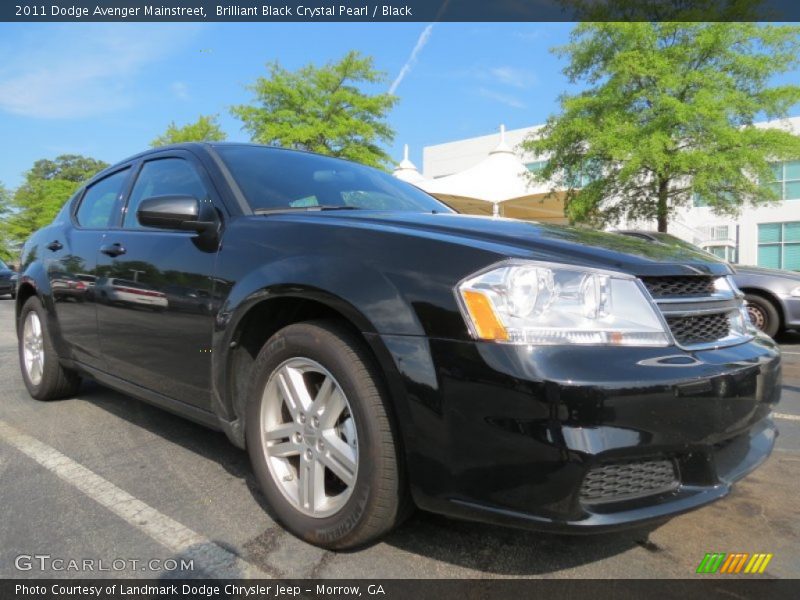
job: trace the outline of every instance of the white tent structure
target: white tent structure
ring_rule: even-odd
[[[404,158],[395,171],[395,176],[414,185],[435,196],[461,213],[500,215],[525,219],[566,223],[562,197],[546,197],[549,190],[546,185],[532,184],[526,166],[505,141],[505,126],[500,127],[500,143],[486,158],[474,166],[454,174],[434,179],[424,178],[408,159],[408,149],[406,145]]]
[[[426,178],[418,171],[416,166],[409,160],[409,148],[406,143],[404,146],[404,156],[402,161],[396,167],[393,172],[394,177],[413,184],[417,184]]]

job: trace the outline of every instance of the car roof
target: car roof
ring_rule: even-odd
[[[81,189],[102,178],[130,162],[158,153],[169,150],[186,150],[195,154],[202,153],[211,154],[213,149],[220,147],[251,147],[267,149],[275,152],[303,154],[322,157],[332,160],[337,160],[354,164],[360,164],[343,158],[325,155],[304,150],[288,148],[245,142],[221,142],[184,142],[151,148],[130,156],[111,165],[96,174],[81,185]]]

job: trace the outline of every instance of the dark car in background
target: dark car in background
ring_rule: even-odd
[[[757,328],[772,337],[787,329],[800,329],[800,273],[792,271],[731,264],[733,279],[739,289],[744,293],[750,319]],[[614,232],[621,234],[672,246],[697,247],[677,237],[666,233],[637,230],[621,230]]]
[[[16,311],[22,378],[32,397],[47,400],[74,395],[84,376],[226,433],[233,443],[249,452],[253,470],[274,516],[298,537],[327,548],[353,548],[373,541],[402,521],[412,506],[467,519],[564,532],[596,532],[657,522],[719,499],[770,455],[777,432],[770,414],[780,396],[781,358],[774,342],[751,327],[728,265],[696,249],[671,247],[607,233],[456,214],[431,196],[382,172],[328,157],[251,144],[187,144],[150,150],[107,169],[82,186],[50,225],[35,233],[24,245]],[[94,283],[79,302],[54,300],[62,281],[88,281]]]
[[[0,296],[5,295],[9,295],[12,299],[16,296],[17,273],[0,259]]]

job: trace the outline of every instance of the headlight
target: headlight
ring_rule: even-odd
[[[509,261],[467,278],[457,286],[456,295],[473,338],[518,344],[596,344],[630,346],[667,346],[671,342],[662,321],[635,278],[622,274],[563,265],[542,264],[526,261]]]
[[[797,287],[796,287],[790,291],[790,296],[795,297],[800,297],[800,286],[799,286]]]

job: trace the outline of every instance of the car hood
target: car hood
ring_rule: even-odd
[[[776,269],[771,269],[752,266],[730,265],[735,274],[748,275],[752,275],[768,277],[775,277],[787,279],[800,282],[800,273],[792,271]]]
[[[567,263],[621,271],[637,275],[730,274],[728,264],[702,251],[657,244],[630,237],[587,229],[552,225],[520,220],[445,213],[423,213],[355,210],[351,211],[319,211],[273,215],[268,218],[335,223],[339,225],[420,236],[487,249],[505,256]]]

